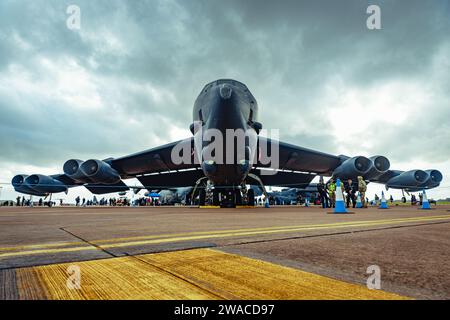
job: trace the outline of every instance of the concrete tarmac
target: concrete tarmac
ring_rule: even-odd
[[[450,299],[450,267],[447,262],[450,252],[450,214],[448,206],[433,206],[433,210],[420,210],[416,207],[404,206],[382,210],[375,208],[350,210],[355,214],[329,214],[330,210],[291,206],[285,207],[230,209],[203,209],[188,207],[111,207],[0,208],[0,299],[358,299]],[[366,286],[368,266],[378,266],[381,273],[381,290],[369,290]],[[67,289],[68,267],[76,265],[81,271],[82,284],[80,289]]]

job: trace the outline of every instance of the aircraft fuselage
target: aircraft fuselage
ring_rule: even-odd
[[[235,80],[218,80],[206,85],[196,100],[193,111],[193,123],[190,129],[193,131],[197,155],[205,176],[216,186],[236,186],[241,184],[248,174],[252,166],[257,145],[258,126],[255,130],[258,108],[256,100],[245,85]]]

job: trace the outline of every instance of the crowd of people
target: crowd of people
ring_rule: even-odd
[[[131,200],[125,197],[105,199],[105,198],[98,200],[95,195],[92,200],[88,200],[84,198],[81,199],[79,196],[75,200],[76,206],[86,207],[87,206],[156,206],[160,205],[159,199],[150,197],[142,197],[137,199]]]
[[[99,200],[94,195],[92,199],[81,198],[79,195],[75,199],[75,204],[77,207],[98,206],[160,206],[161,204],[160,199],[156,197],[142,197],[134,199],[128,199],[127,197],[111,198],[108,199],[104,197]],[[46,200],[40,197],[37,201],[33,201],[31,197],[27,198],[24,196],[18,196],[15,201],[4,201],[0,202],[0,206],[15,206],[20,207],[47,206],[49,207],[56,206],[57,202],[50,200]],[[64,206],[63,199],[58,199],[59,203],[59,206]]]
[[[86,207],[87,206],[128,206],[129,202],[127,198],[118,198],[120,199],[114,198],[107,199],[103,197],[99,201],[95,195],[92,199],[92,200],[84,198],[80,198],[78,195],[75,199],[75,202],[76,206]]]
[[[23,196],[22,197],[18,196],[16,199],[16,201],[15,205],[24,207],[25,206],[32,207],[34,204],[31,198],[27,199]],[[45,199],[40,198],[37,203],[38,206],[46,206],[51,207],[57,204],[56,203],[56,202],[50,200],[46,201],[43,200]]]
[[[423,203],[423,194],[421,193],[418,194],[419,200],[417,200],[417,198],[413,193],[411,196],[411,200],[410,198],[411,205],[420,205],[420,207]],[[406,197],[402,197],[402,202],[404,203],[408,202],[406,200]],[[429,202],[432,203],[436,204],[436,201],[432,199],[430,199]]]
[[[144,197],[134,200],[134,205],[137,206],[160,206],[161,204],[160,199],[158,198],[147,197]]]

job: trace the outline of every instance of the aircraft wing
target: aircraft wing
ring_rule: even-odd
[[[350,157],[342,155],[337,156],[297,146],[263,137],[259,137],[258,144],[258,160],[255,169],[251,172],[261,177],[262,182],[267,185],[286,186],[301,188],[307,186],[316,175],[331,176],[342,179],[350,178],[354,179],[358,176],[362,176],[367,181],[385,184],[387,188],[403,189],[409,191],[416,191],[434,188],[440,185],[443,175],[437,170],[412,170],[408,171],[390,170],[390,161],[384,156],[375,156],[368,158],[362,156]],[[278,162],[268,162],[272,155],[267,150],[277,149],[277,144],[279,152]],[[270,154],[265,159],[264,154]]]
[[[331,176],[333,172],[342,162],[340,157],[278,141],[263,137],[258,137],[258,156],[256,168],[252,170],[252,173],[260,177],[263,183],[270,186],[286,186],[302,188],[308,185],[313,179],[317,175]],[[272,158],[277,159],[272,150],[278,149],[278,161],[268,161]],[[266,158],[264,154],[268,155]]]
[[[263,137],[259,137],[258,142],[260,152],[264,152],[264,145],[267,145],[267,150],[271,150],[278,145],[279,147],[279,160],[278,167],[280,170],[284,170],[308,172],[312,172],[317,174],[330,175],[341,163],[341,157],[309,149],[282,142]],[[263,156],[258,156],[258,167],[272,167],[268,165],[261,162]]]
[[[151,188],[163,189],[192,186],[199,178],[203,177],[203,173],[200,168],[199,164],[195,164],[194,142],[193,138],[190,138],[178,141],[127,156],[112,160],[111,166],[120,172],[123,177],[135,177],[140,181],[143,186]],[[186,163],[177,164],[172,161],[172,151],[175,146],[181,150],[190,150],[189,161]],[[180,156],[183,156],[182,151]]]
[[[111,166],[120,173],[122,177],[134,177],[145,174],[174,171],[195,168],[200,166],[194,164],[194,142],[193,138],[188,138],[144,151],[119,158],[111,160]],[[189,163],[175,164],[172,160],[171,154],[172,150],[175,146],[179,147],[182,150],[191,150],[190,159]]]
[[[194,138],[185,139],[126,156],[114,159],[97,160],[93,159],[85,161],[74,159],[68,160],[64,165],[64,173],[50,176],[35,174],[30,176],[24,175],[18,175],[13,178],[12,183],[16,191],[23,193],[42,196],[51,193],[63,192],[72,187],[79,186],[84,186],[93,193],[100,194],[125,191],[130,189],[121,179],[136,178],[147,188],[167,189],[181,187],[193,186],[197,180],[204,176],[196,157],[194,150]],[[385,184],[387,188],[394,188],[412,191],[438,187],[442,179],[442,174],[436,170],[413,170],[409,171],[389,170],[390,164],[388,159],[382,156],[376,156],[368,158],[362,156],[350,157],[341,155],[337,156],[262,137],[258,137],[258,157],[249,175],[247,183],[256,183],[260,182],[268,186],[281,186],[301,188],[305,187],[313,180],[316,175],[331,176],[343,179],[350,178],[354,179],[358,176],[363,176],[365,180]],[[174,149],[185,161],[177,161],[171,157]],[[278,155],[272,153],[271,149],[278,150]]]
[[[64,165],[64,173],[50,176],[38,175],[18,175],[13,178],[12,183],[16,191],[23,193],[41,196],[51,193],[63,192],[72,187],[84,186],[94,194],[101,194],[126,191],[130,188],[121,180],[136,177],[144,186],[159,187],[180,187],[193,185],[200,176],[199,164],[195,164],[193,149],[194,145],[193,138],[189,138],[115,159],[93,160],[83,161],[75,159],[68,160]],[[172,161],[171,153],[175,146],[180,148],[181,156],[183,156],[183,150],[189,150],[191,161],[179,164]],[[84,171],[90,173],[86,175],[79,173]]]

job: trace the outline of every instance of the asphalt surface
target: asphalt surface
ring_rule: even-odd
[[[450,250],[450,214],[448,206],[433,206],[433,210],[420,210],[416,207],[395,207],[385,210],[374,208],[352,210],[354,214],[329,214],[327,209],[296,207],[285,207],[234,209],[203,209],[186,207],[92,208],[59,207],[51,208],[0,208],[0,299],[220,299],[225,298],[254,299],[396,299],[405,297],[423,299],[450,299],[450,268],[448,261]],[[66,291],[67,267],[75,263],[82,266],[84,279],[92,279],[87,291]],[[381,271],[381,290],[369,290],[365,287],[368,276],[367,267],[377,265]],[[130,290],[120,290],[101,280],[96,270],[104,270],[124,288],[128,286]],[[254,270],[256,283],[249,283],[248,269]],[[158,279],[162,279],[161,272],[171,279],[152,285]],[[295,287],[286,283],[299,283]]]

